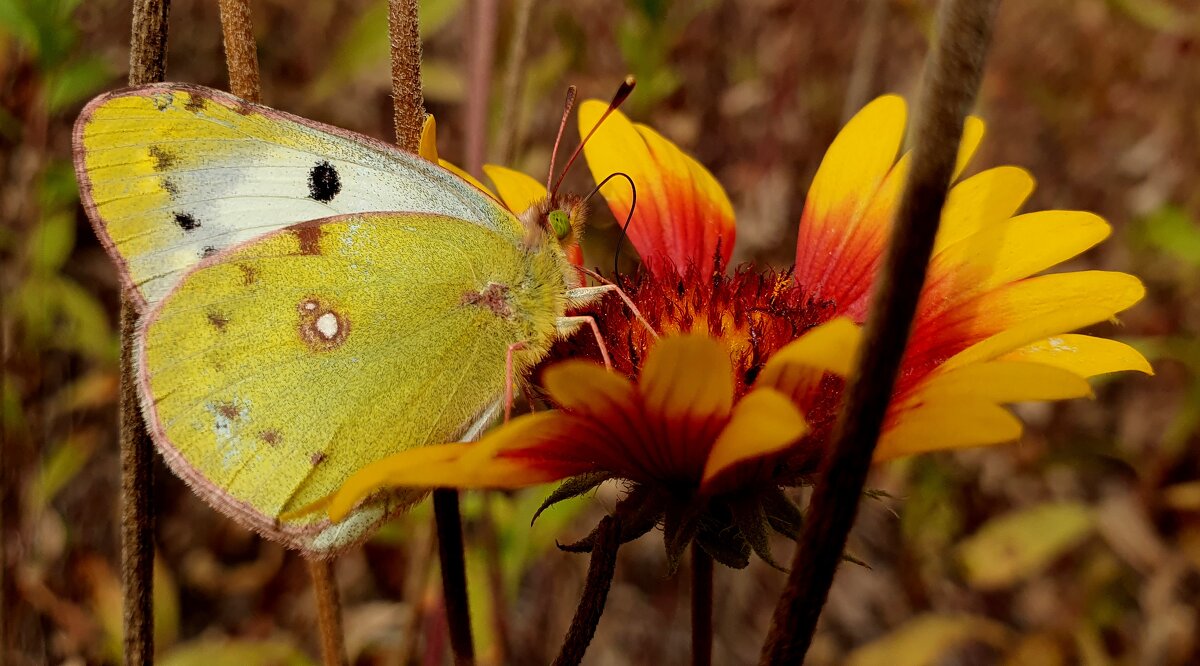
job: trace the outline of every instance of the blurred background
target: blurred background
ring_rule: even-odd
[[[1148,298],[1102,332],[1134,344],[1152,360],[1156,377],[1126,375],[1098,385],[1096,400],[1020,407],[1028,432],[1016,446],[916,458],[877,469],[869,485],[891,495],[865,504],[849,548],[870,567],[842,566],[810,657],[811,664],[1200,664],[1200,189],[1200,1],[1183,0],[1003,0],[978,109],[990,130],[971,170],[1011,163],[1030,169],[1040,185],[1025,209],[1066,208],[1096,211],[1114,225],[1114,238],[1066,267],[1130,271],[1147,282]],[[874,95],[891,91],[912,97],[933,25],[933,0],[602,0],[553,3],[522,0],[430,0],[421,3],[426,102],[438,119],[441,155],[468,165],[465,110],[470,99],[487,101],[487,159],[544,175],[567,84],[578,85],[582,96],[608,98],[626,72],[640,79],[626,113],[655,127],[710,167],[732,197],[739,224],[736,259],[787,267],[807,186],[827,146],[845,118]],[[131,3],[115,0],[0,0],[0,323],[3,339],[2,448],[3,660],[5,664],[117,663],[120,651],[115,410],[117,278],[79,207],[70,154],[70,126],[89,97],[125,84]],[[242,530],[201,503],[156,458],[156,627],[162,664],[307,664],[316,660],[315,612],[305,565],[299,558]],[[531,530],[529,520],[548,488],[509,495],[468,493],[464,502],[477,642],[484,663],[543,664],[553,657],[578,599],[587,562],[554,546],[583,535],[615,501],[612,489],[549,510]],[[385,0],[252,1],[266,104],[385,139],[392,137]],[[350,657],[361,664],[447,663],[426,504],[337,562]],[[689,647],[687,571],[668,578],[660,539],[652,534],[622,549],[614,589],[586,664],[686,664]],[[754,664],[784,574],[755,559],[746,571],[717,568],[715,664]],[[168,80],[227,86],[216,1],[172,0]],[[589,263],[610,266],[614,221],[601,206],[587,247]],[[511,40],[519,14],[532,4],[523,63],[510,79]],[[466,73],[470,46],[495,43],[490,75],[474,82]],[[567,182],[576,192],[590,186],[581,168]],[[477,8],[494,12],[495,22],[471,22]],[[792,544],[779,542],[776,557],[789,562]]]

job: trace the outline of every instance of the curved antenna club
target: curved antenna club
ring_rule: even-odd
[[[555,170],[555,163],[561,140],[565,132],[565,128],[574,105],[577,89],[575,85],[569,85],[567,91],[564,109],[550,159],[546,184],[546,188],[549,193],[551,184]]]
[[[550,199],[554,198],[565,177],[588,141],[600,126],[631,94],[636,84],[635,76],[627,75],[616,92],[607,109],[592,127],[571,155],[554,185],[550,189]]]
[[[625,221],[622,225],[622,232],[617,242],[614,252],[614,277],[620,278],[619,265],[619,258],[621,247],[627,236],[628,229],[631,223],[637,204],[637,191],[636,186],[631,176],[623,172],[615,172],[610,174],[600,181],[584,199],[585,202],[593,196],[607,183],[614,178],[619,177],[623,178],[629,183],[632,195],[630,207]]]

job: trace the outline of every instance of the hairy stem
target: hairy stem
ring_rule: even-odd
[[[712,662],[713,632],[713,560],[694,540],[691,547],[692,560],[691,611],[692,633],[692,666],[710,666]]]
[[[576,666],[581,662],[594,635],[604,608],[615,570],[618,549],[620,545],[620,522],[612,515],[603,517],[597,528],[584,589],[575,614],[558,656],[553,662],[554,666]]]
[[[942,0],[939,37],[929,57],[919,103],[912,167],[891,235],[890,248],[875,289],[864,337],[862,352],[834,438],[833,450],[815,488],[786,587],[773,614],[771,629],[761,655],[761,664],[799,664],[803,661],[850,531],[906,345],[954,166],[965,118],[978,93],[997,0]]]
[[[467,666],[475,663],[468,597],[463,539],[458,490],[444,488],[433,490],[433,499],[438,538],[439,556],[448,629],[456,666]]]
[[[231,91],[234,95],[255,103],[261,102],[261,88],[256,46],[248,0],[219,0],[219,9],[227,67]]]
[[[393,111],[397,144],[404,150],[414,153],[418,152],[425,115],[421,74],[422,46],[419,31],[417,0],[389,0],[389,31],[391,52]]]
[[[322,659],[324,666],[346,666],[347,662],[344,643],[340,600],[333,568],[333,560],[314,559],[306,559],[312,581],[317,607]]]
[[[153,593],[154,528],[152,457],[152,443],[140,412],[133,350],[139,314],[129,293],[122,293],[120,308],[120,383],[118,415],[121,479],[121,564],[125,663],[131,666],[152,665],[154,658]],[[169,0],[135,0],[132,10],[129,85],[143,85],[164,80],[166,71]]]

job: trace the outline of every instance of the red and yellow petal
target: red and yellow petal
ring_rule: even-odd
[[[870,268],[878,258],[891,214],[883,214],[891,205],[875,205],[872,215],[865,215],[894,168],[904,135],[906,119],[906,106],[903,99],[892,94],[875,99],[855,115],[838,134],[821,162],[807,197],[798,235],[795,274],[798,286],[817,301],[831,301],[843,308],[855,299],[853,292],[866,290],[871,274]],[[896,200],[904,179],[895,175],[883,194],[887,200]]]
[[[908,348],[898,389],[903,395],[937,366],[944,364],[950,368],[993,359],[1047,337],[1076,329],[1109,319],[1139,301],[1144,296],[1144,288],[1138,279],[1122,272],[1084,271],[1027,278],[984,293],[934,316],[917,318]]]
[[[1111,232],[1109,225],[1097,215],[1078,211],[1050,210],[1022,215],[991,224],[977,232],[945,248],[934,256],[930,264],[918,317],[931,317],[979,294],[1035,274],[1076,256],[1104,240]]]
[[[782,451],[796,442],[809,431],[809,426],[788,396],[769,388],[760,388],[751,391],[741,399],[733,409],[728,423],[718,436],[709,453],[701,479],[700,492],[718,493],[729,488],[732,481],[728,472],[738,465]]]
[[[696,443],[712,442],[729,418],[734,399],[734,382],[732,365],[727,348],[719,341],[701,334],[686,334],[666,337],[653,344],[642,367],[638,388],[647,417],[648,431],[643,443],[654,450],[646,452],[655,459],[661,468],[682,476],[697,476],[704,467],[709,451]]]
[[[584,153],[593,177],[599,182],[614,172],[628,173],[636,187],[636,206],[629,228],[629,238],[648,266],[669,262],[682,269],[690,263],[709,267],[719,247],[722,264],[729,261],[735,239],[735,222],[732,206],[724,190],[710,172],[668,140],[649,127],[632,122],[617,110],[600,126],[584,148]],[[613,179],[600,190],[618,222],[625,222],[633,203],[633,193],[624,179]],[[586,135],[606,110],[607,105],[593,99],[580,104],[579,119],[581,134]]]
[[[847,377],[852,373],[859,352],[862,330],[847,317],[839,317],[807,331],[800,337],[784,346],[772,355],[756,380],[756,386],[775,389],[790,397],[796,404],[808,405],[819,387],[822,377],[827,372]]]

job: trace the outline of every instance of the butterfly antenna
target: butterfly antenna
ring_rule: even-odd
[[[558,150],[571,112],[575,101],[577,90],[576,86],[570,85],[567,90],[563,113],[557,135],[554,144],[550,160],[546,187],[549,192],[555,171],[555,163]]]
[[[585,202],[597,193],[601,188],[604,185],[614,178],[619,177],[623,178],[629,183],[632,194],[631,203],[627,217],[622,226],[622,231],[617,243],[614,253],[614,277],[620,278],[619,267],[619,257],[622,244],[625,239],[635,211],[636,210],[637,194],[636,186],[632,178],[628,174],[621,172],[614,172],[605,177],[584,199]]]
[[[571,155],[558,179],[550,189],[550,198],[553,199],[570,169],[582,151],[587,142],[603,122],[626,100],[633,90],[636,84],[636,79],[630,74],[624,79],[606,110],[593,126]]]

